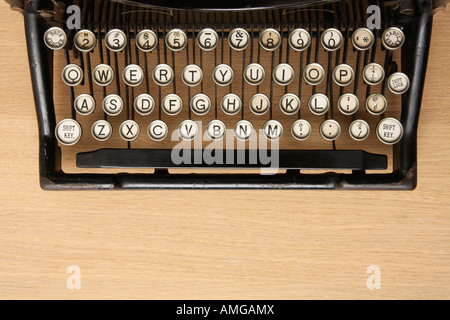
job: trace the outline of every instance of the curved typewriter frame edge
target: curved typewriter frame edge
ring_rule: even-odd
[[[45,30],[45,23],[37,11],[39,1],[28,2],[24,15],[30,67],[36,111],[39,129],[39,149],[40,187],[45,190],[69,190],[116,189],[322,189],[413,190],[417,185],[417,130],[431,36],[433,16],[431,0],[415,1],[419,13],[415,22],[408,27],[416,29],[415,38],[410,38],[402,49],[402,63],[408,64],[407,72],[412,85],[402,100],[402,108],[401,121],[404,127],[404,135],[401,141],[393,146],[394,162],[394,171],[388,174],[368,174],[355,171],[350,174],[333,173],[319,174],[304,174],[288,170],[286,174],[272,176],[240,174],[208,174],[170,175],[165,171],[153,174],[66,174],[61,169],[60,149],[54,134],[56,120],[53,102],[52,75],[53,55],[48,56],[48,50],[41,40]]]

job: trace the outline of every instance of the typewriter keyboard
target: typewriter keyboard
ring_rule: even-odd
[[[403,129],[400,121],[401,97],[409,88],[409,78],[401,71],[400,50],[406,38],[400,26],[385,24],[381,30],[364,28],[361,18],[350,18],[354,12],[340,12],[348,23],[301,22],[317,13],[299,10],[287,11],[242,13],[205,12],[129,13],[135,17],[121,24],[84,23],[81,30],[73,31],[56,26],[48,29],[42,41],[55,52],[54,83],[65,84],[54,88],[57,123],[55,133],[65,159],[75,159],[77,153],[116,148],[133,149],[171,149],[183,143],[198,149],[205,149],[212,144],[227,148],[275,147],[281,150],[360,150],[387,155],[392,170],[392,146],[402,139]],[[79,169],[73,161],[64,169],[75,172]]]

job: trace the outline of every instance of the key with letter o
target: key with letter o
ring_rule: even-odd
[[[316,63],[312,63],[307,65],[304,69],[303,74],[304,79],[308,84],[313,85],[318,85],[323,81],[325,77],[325,73],[324,69],[320,64]]]

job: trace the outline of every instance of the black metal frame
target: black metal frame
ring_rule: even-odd
[[[431,34],[433,10],[431,0],[414,1],[415,16],[405,27],[408,38],[402,50],[402,59],[403,67],[410,79],[411,85],[407,93],[403,96],[401,120],[404,128],[403,140],[393,146],[394,166],[393,172],[388,174],[368,174],[363,170],[354,169],[351,174],[332,173],[318,174],[304,174],[297,170],[287,170],[286,174],[273,175],[245,174],[206,174],[172,175],[165,169],[157,169],[154,174],[66,174],[61,169],[61,152],[54,134],[56,123],[53,99],[53,53],[48,50],[42,40],[47,24],[38,11],[45,8],[51,1],[27,1],[24,14],[29,59],[39,131],[39,139],[40,183],[42,188],[48,190],[79,189],[204,189],[362,189],[379,189],[412,190],[417,186],[417,137],[418,121],[426,70]]]

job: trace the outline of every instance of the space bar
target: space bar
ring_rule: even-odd
[[[254,150],[211,150],[159,149],[100,149],[95,151],[77,154],[77,167],[84,168],[203,168],[268,168],[291,169],[324,169],[383,170],[387,168],[387,155],[369,153],[361,150],[283,150],[271,151],[264,150],[260,151]]]

